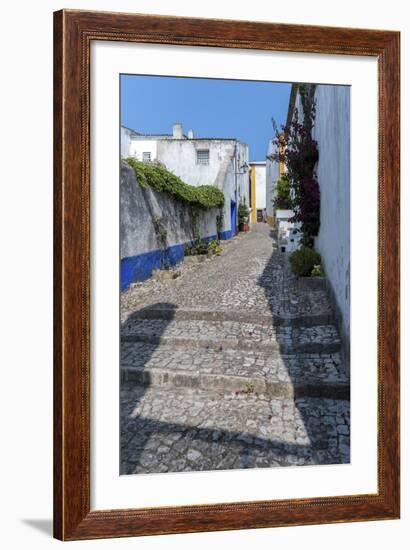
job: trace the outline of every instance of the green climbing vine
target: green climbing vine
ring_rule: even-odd
[[[220,234],[222,233],[224,221],[224,212],[222,207],[219,209],[219,213],[216,217],[216,227],[218,239],[220,238]]]
[[[166,255],[168,243],[167,244],[168,234],[164,218],[157,216],[153,216],[152,221],[157,241],[160,251],[160,261],[161,269],[164,269],[166,266]]]
[[[199,223],[199,212],[198,208],[194,207],[191,207],[190,212],[191,222],[192,232],[192,236],[194,243],[198,242],[200,240]]]
[[[141,187],[150,187],[157,191],[167,193],[171,195],[180,202],[191,206],[198,209],[206,209],[222,207],[224,203],[224,195],[221,190],[211,185],[193,186],[184,182],[177,176],[167,170],[161,165],[157,163],[144,163],[132,157],[130,157],[124,160],[134,171],[137,180]]]

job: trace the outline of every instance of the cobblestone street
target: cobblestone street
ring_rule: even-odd
[[[286,255],[274,249],[270,227],[265,224],[256,224],[252,231],[222,243],[223,254],[204,259],[188,258],[174,269],[178,276],[174,279],[149,279],[142,283],[136,283],[121,295],[121,474],[344,463],[350,462],[350,424],[349,379],[340,354],[341,341],[332,319],[332,310],[325,289],[307,290],[299,287],[297,278],[290,273]]]

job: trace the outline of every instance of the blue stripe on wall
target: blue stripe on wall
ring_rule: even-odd
[[[149,278],[152,274],[152,270],[174,266],[183,260],[185,245],[191,243],[184,243],[175,245],[169,247],[163,252],[156,250],[144,253],[134,256],[121,259],[120,272],[121,290],[126,290],[131,283],[143,281]],[[220,233],[219,238],[225,240],[231,238],[231,230]],[[203,238],[203,240],[208,241],[216,239],[216,235]]]
[[[232,236],[232,230],[229,230],[219,233],[219,236],[220,240],[227,240],[231,238]]]

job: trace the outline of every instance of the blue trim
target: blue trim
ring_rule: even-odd
[[[236,220],[237,216],[236,211],[236,202],[231,199],[231,236],[236,234]]]
[[[222,240],[229,240],[232,236],[232,231],[230,228],[229,230],[219,233],[219,239]]]
[[[153,270],[163,267],[171,267],[183,261],[184,257],[184,252],[185,246],[193,243],[183,243],[168,247],[166,251],[161,253],[160,249],[121,259],[120,274],[121,290],[126,290],[131,283],[143,281],[151,277]],[[224,240],[231,238],[231,230],[227,230],[219,234],[219,239]],[[218,239],[216,235],[205,237],[201,239],[207,241]],[[161,267],[161,257],[163,261]]]
[[[163,258],[163,266],[169,267],[175,265],[184,259],[184,244],[179,244],[167,248],[165,252],[158,250],[151,251],[134,256],[121,259],[120,279],[121,283],[121,290],[127,289],[131,283],[148,279],[152,275],[152,271],[161,268],[161,258]]]
[[[210,241],[218,239],[216,235],[210,235],[212,236],[202,237],[201,236],[201,240],[206,242],[210,242]],[[191,241],[190,244],[193,244],[193,241]]]

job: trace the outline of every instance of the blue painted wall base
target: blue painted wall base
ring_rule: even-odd
[[[185,246],[193,243],[184,243],[168,247],[165,251],[157,250],[144,253],[134,256],[121,259],[120,274],[121,290],[125,290],[134,282],[140,282],[149,278],[152,274],[153,270],[175,266],[184,259],[184,252]],[[219,234],[219,240],[230,240],[233,231],[229,230]],[[208,241],[216,239],[216,235],[212,235],[201,240]]]

